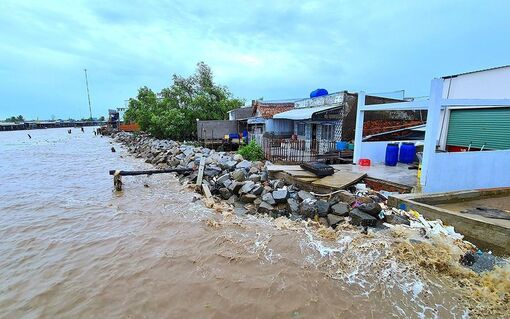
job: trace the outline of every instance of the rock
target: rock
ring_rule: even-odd
[[[312,218],[316,215],[317,215],[317,211],[316,200],[311,198],[309,198],[300,203],[300,209],[299,214],[305,217]]]
[[[258,213],[263,214],[271,214],[274,210],[273,206],[272,206],[266,202],[262,202],[259,206],[257,210]]]
[[[222,183],[224,187],[228,188],[233,182],[232,180],[228,179],[226,180]]]
[[[370,215],[356,208],[349,213],[349,215],[351,218],[351,224],[359,226],[369,226],[373,227],[376,226],[377,220],[377,219]]]
[[[237,169],[232,173],[232,177],[235,181],[240,182],[244,181],[245,179],[245,174],[243,170],[239,169]]]
[[[264,187],[258,184],[251,190],[251,193],[257,196],[260,196],[262,193],[264,189]]]
[[[235,154],[233,158],[234,161],[239,162],[243,160],[243,157],[239,154]]]
[[[349,205],[345,203],[341,202],[339,202],[337,203],[331,207],[331,213],[338,216],[348,216],[349,212]]]
[[[232,195],[227,201],[228,204],[234,205],[235,203],[238,199],[239,198],[235,195]]]
[[[309,193],[309,192],[302,190],[300,190],[297,194],[297,195],[302,201],[306,199],[314,199],[314,196]]]
[[[218,184],[223,184],[225,181],[230,179],[230,174],[226,173],[228,174],[225,174],[219,177],[216,181]]]
[[[287,199],[288,210],[289,210],[291,214],[297,214],[299,211],[299,206],[298,202],[294,199],[292,198],[288,198],[290,199]]]
[[[339,192],[334,195],[334,199],[338,200],[338,201],[350,204],[354,203],[356,200],[356,199],[355,195],[346,190],[340,190]]]
[[[232,193],[237,194],[244,184],[243,182],[237,182],[235,181],[231,183],[228,188]]]
[[[370,202],[372,203],[367,203],[359,205],[357,208],[362,211],[374,217],[378,217],[378,216],[381,211],[382,210],[380,205],[376,203]]]
[[[260,182],[261,178],[261,176],[257,174],[252,174],[247,178],[250,180],[254,182]]]
[[[335,229],[337,225],[345,220],[345,218],[337,215],[332,214],[328,214],[327,217],[328,222],[331,227]]]
[[[191,148],[186,148],[181,152],[187,157],[193,154],[193,149]]]
[[[268,173],[264,171],[264,172],[261,173],[261,181],[265,182],[266,181],[268,180]]]
[[[321,217],[327,217],[328,214],[330,210],[330,203],[326,201],[322,200],[318,200],[316,203],[317,208],[317,212],[320,218]]]
[[[220,188],[219,191],[221,197],[226,200],[230,198],[232,194],[231,193],[227,188],[223,187],[224,188]]]
[[[221,174],[222,170],[222,169],[217,166],[211,165],[208,165],[204,171],[204,175],[206,176],[213,177],[218,175]]]
[[[175,167],[179,165],[180,163],[180,161],[176,159],[169,159],[167,156],[167,162],[170,167]]]
[[[258,206],[259,205],[263,202],[262,201],[261,199],[257,197],[254,201],[253,203]]]
[[[258,197],[252,194],[244,194],[240,197],[240,201],[244,203],[253,203],[257,198]]]
[[[256,186],[254,182],[250,181],[247,181],[242,187],[239,191],[240,194],[245,194],[250,193],[251,190]]]
[[[329,227],[329,221],[328,219],[324,217],[320,217],[319,219],[319,223],[324,226],[327,227]]]
[[[272,196],[276,203],[284,203],[286,202],[288,197],[288,193],[287,189],[278,189],[280,190],[273,191]]]
[[[285,183],[283,181],[279,180],[272,180],[274,181],[270,181],[272,182],[270,183],[273,189],[277,189],[281,188],[285,186]]]
[[[249,169],[249,174],[255,174],[259,173],[260,170],[257,168],[259,167],[253,166]]]
[[[228,161],[223,164],[223,166],[224,168],[230,170],[234,169],[237,164],[237,162],[235,161]]]
[[[240,162],[236,165],[236,169],[242,169],[249,170],[251,167],[251,162],[246,160],[244,160]]]
[[[266,194],[262,196],[262,200],[267,203],[271,205],[275,205],[276,203],[271,193],[266,193]]]
[[[397,225],[399,224],[410,225],[410,222],[408,218],[396,214],[393,214],[385,216],[385,219],[387,223]]]

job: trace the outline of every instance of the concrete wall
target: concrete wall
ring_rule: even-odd
[[[486,188],[503,187],[510,187],[510,150],[500,150],[498,151],[468,152],[444,153],[434,153],[430,160],[430,166],[423,191],[427,193],[432,192],[439,192]]]
[[[401,141],[397,142],[385,141],[376,141],[372,142],[362,142],[361,158],[366,158],[370,159],[373,164],[382,163],[386,162],[385,161],[386,147],[388,143],[401,143],[406,142],[417,143],[417,141]]]
[[[510,66],[508,67],[500,68],[496,69],[470,73],[449,78],[444,79],[442,95],[444,99],[510,99]]]
[[[238,121],[220,120],[212,120],[210,121],[198,121],[197,126],[197,137],[200,139],[223,139],[224,135],[231,133],[238,133]]]

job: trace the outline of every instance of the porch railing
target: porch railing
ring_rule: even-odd
[[[336,142],[328,140],[314,140],[270,138],[265,137],[262,140],[262,145],[264,152],[265,158],[273,162],[286,163],[298,163],[316,161],[328,153],[334,152],[336,149]]]

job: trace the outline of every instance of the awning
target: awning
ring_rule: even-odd
[[[341,106],[336,105],[332,106],[326,106],[306,108],[298,108],[284,112],[273,115],[273,119],[279,119],[298,120],[302,120],[311,119],[314,114],[328,110],[343,107]]]

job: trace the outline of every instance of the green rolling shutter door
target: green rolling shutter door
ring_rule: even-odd
[[[506,149],[510,149],[510,108],[504,107],[499,108],[489,108],[471,109],[451,110],[447,138],[447,145],[456,146],[463,146],[467,147],[471,143],[472,147],[480,148],[485,144],[485,149],[493,149],[497,150]]]

